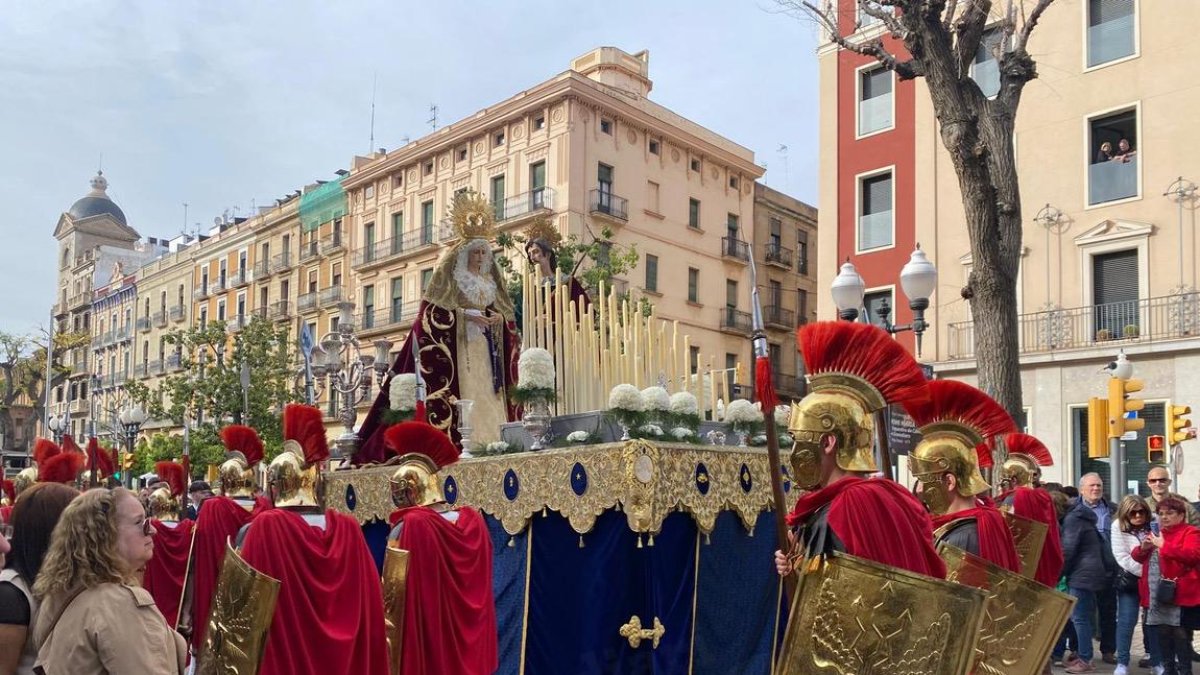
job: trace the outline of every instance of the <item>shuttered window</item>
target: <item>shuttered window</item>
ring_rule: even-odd
[[[1136,249],[1095,255],[1092,259],[1094,319],[1097,340],[1136,336],[1139,324],[1138,301],[1139,297],[1138,270],[1138,255]]]
[[[893,223],[892,196],[892,175],[888,173],[863,179],[860,184],[861,196],[861,210],[859,218],[858,248],[863,251],[892,245]]]
[[[1088,68],[1133,55],[1135,51],[1135,0],[1088,0],[1087,38]]]

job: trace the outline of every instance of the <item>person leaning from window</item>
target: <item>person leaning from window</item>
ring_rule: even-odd
[[[1176,497],[1167,497],[1158,503],[1157,511],[1160,533],[1150,532],[1132,552],[1133,559],[1141,563],[1143,569],[1139,586],[1141,605],[1147,609],[1146,625],[1156,627],[1163,672],[1169,675],[1192,675],[1191,631],[1200,626],[1200,529],[1185,523],[1186,502]]]
[[[1111,161],[1113,159],[1112,146],[1111,142],[1105,140],[1100,146],[1097,152],[1094,163],[1095,164]]]
[[[135,494],[123,488],[89,490],[69,504],[52,534],[50,548],[34,586],[34,594],[42,603],[34,633],[34,641],[39,651],[36,666],[46,675],[101,675],[106,674],[183,675],[187,649],[184,639],[169,626],[149,593],[137,583],[142,570],[152,556],[154,530]]]
[[[32,595],[32,587],[37,578],[51,538],[51,534],[63,511],[80,492],[64,484],[45,482],[36,484],[22,492],[14,506],[11,518],[12,537],[10,542],[12,549],[4,569],[0,571],[0,675],[32,675],[37,653],[33,645],[31,629],[35,624],[38,613],[38,603]]]
[[[1136,156],[1136,150],[1133,149],[1130,143],[1126,138],[1121,138],[1118,143],[1117,154],[1111,157],[1112,161],[1116,161],[1122,163],[1127,163],[1133,160]]]
[[[1141,605],[1139,589],[1143,568],[1139,562],[1133,559],[1132,554],[1151,533],[1151,511],[1145,500],[1137,495],[1127,495],[1120,503],[1116,517],[1111,526],[1111,544],[1113,555],[1120,567],[1116,580],[1117,600],[1117,624],[1116,633],[1117,665],[1114,675],[1126,675],[1129,666],[1131,644]],[[1143,622],[1143,641],[1154,672],[1161,672],[1156,633]]]

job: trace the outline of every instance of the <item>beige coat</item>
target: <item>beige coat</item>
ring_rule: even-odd
[[[43,668],[46,675],[120,675],[129,674],[158,675],[181,675],[184,671],[187,651],[184,639],[170,628],[147,591],[140,587],[111,583],[106,583],[80,593],[64,610],[60,610],[64,597],[50,597],[43,603],[34,633],[34,642],[38,649],[37,665]],[[61,613],[61,617],[48,636],[51,624]]]

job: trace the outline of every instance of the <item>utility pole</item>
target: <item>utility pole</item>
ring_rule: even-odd
[[[1119,503],[1125,493],[1125,452],[1121,437],[1128,432],[1135,432],[1143,429],[1145,424],[1144,419],[1124,417],[1127,412],[1136,413],[1144,408],[1144,400],[1131,398],[1130,394],[1140,391],[1145,387],[1141,379],[1133,379],[1133,365],[1121,350],[1110,371],[1107,408],[1110,469],[1110,498],[1114,504]]]

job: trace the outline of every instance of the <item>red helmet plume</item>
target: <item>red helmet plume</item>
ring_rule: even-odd
[[[1003,438],[1008,454],[1024,454],[1033,458],[1039,466],[1053,466],[1053,458],[1048,448],[1038,439],[1030,434],[1019,433],[1011,433]]]
[[[842,373],[853,376],[870,384],[890,403],[901,403],[928,399],[927,382],[918,364],[902,345],[881,329],[873,325],[846,321],[823,321],[806,325],[797,331],[798,345],[808,373],[814,375],[825,373]]]
[[[40,482],[71,483],[75,481],[84,465],[85,460],[82,453],[70,452],[56,454],[47,460],[44,465],[39,465],[39,473],[38,478]]]
[[[71,452],[83,454],[83,449],[78,445],[70,434],[64,434],[62,437],[61,450],[64,452]]]
[[[166,482],[169,486],[172,496],[177,497],[183,494],[186,487],[186,482],[184,470],[182,465],[173,461],[167,460],[156,462],[155,471],[161,481]]]
[[[41,467],[51,458],[62,453],[61,448],[50,439],[42,438],[38,438],[35,444],[33,455],[36,463]]]
[[[248,466],[252,467],[262,460],[264,453],[264,446],[261,439],[253,428],[242,425],[231,425],[221,429],[220,436],[228,452],[239,452],[246,458]]]
[[[282,421],[284,439],[298,442],[302,448],[306,464],[312,464],[326,460],[330,455],[326,433],[321,412],[315,407],[299,404],[288,404],[284,409]]]
[[[461,452],[447,434],[426,422],[408,421],[390,426],[384,433],[385,447],[390,455],[401,455],[414,452],[428,456],[439,469],[457,462]]]
[[[947,380],[939,380],[928,383],[930,399],[926,402],[909,402],[903,406],[919,428],[936,422],[956,422],[968,427],[985,440],[997,435],[1015,432],[1017,428],[1008,412],[989,396],[977,388],[962,382]]]
[[[86,454],[89,467],[94,466],[99,476],[113,476],[116,470],[115,465],[111,452],[101,448],[96,437],[89,438]]]
[[[0,484],[0,490],[2,490],[4,496],[8,499],[10,503],[14,502],[16,498],[15,489],[15,485],[12,480],[4,479]]]

